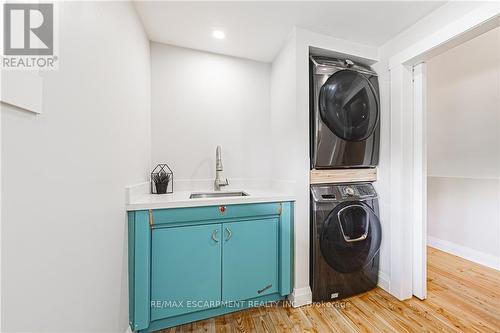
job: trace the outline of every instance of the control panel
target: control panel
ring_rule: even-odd
[[[346,198],[353,197],[364,198],[369,197],[376,196],[376,193],[374,187],[370,184],[354,184],[350,185],[343,185],[339,186],[339,189],[343,199],[348,199]]]

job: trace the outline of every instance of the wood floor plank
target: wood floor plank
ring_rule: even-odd
[[[206,332],[211,333],[244,333],[251,332],[268,333],[337,332],[341,333],[382,332],[412,333],[417,332],[451,332],[500,333],[500,272],[443,252],[433,248],[428,248],[428,299],[424,301],[415,298],[404,301],[399,301],[384,290],[377,288],[366,293],[337,302],[315,304],[293,309],[288,302],[283,302],[266,307],[251,309],[176,327],[161,331],[165,333]]]
[[[454,274],[458,280],[469,276],[475,279],[483,279],[492,286],[500,286],[500,281],[497,270],[484,266],[478,264],[453,255],[437,250],[430,252],[433,248],[429,248],[429,253],[433,253],[432,259],[428,264],[439,265],[445,265],[448,269],[450,273],[458,273]]]
[[[317,311],[317,307],[312,305],[308,305],[310,306],[306,306],[301,310],[305,313],[309,320],[312,325],[315,332],[322,332],[331,331],[331,329],[329,325],[327,320],[323,317],[319,311]]]
[[[375,325],[375,321],[371,320],[365,316],[363,314],[357,307],[352,304],[352,300],[355,298],[351,298],[349,304],[346,309],[342,310],[342,314],[348,318],[352,324],[356,327],[358,331],[367,333],[372,332],[382,332],[377,327],[377,325]]]
[[[392,306],[388,305],[383,299],[378,297],[375,293],[366,293],[365,299],[368,306],[369,306],[382,315],[389,324],[394,331],[403,333],[407,332],[408,333],[413,332],[413,330],[407,322],[401,317],[395,313],[391,311]]]
[[[379,331],[384,332],[393,332],[394,328],[390,321],[384,315],[380,308],[376,307],[372,307],[365,297],[357,297],[351,299],[352,304],[362,312],[365,319],[373,323]],[[402,330],[406,331],[403,327]]]
[[[433,332],[445,332],[450,331],[448,328],[433,317],[429,315],[425,311],[421,311],[415,307],[411,305],[410,301],[404,301],[402,302],[395,299],[387,293],[379,289],[377,289],[374,291],[387,301],[391,303],[393,308],[399,316],[403,318],[411,331],[416,332],[428,331]]]
[[[325,320],[328,324],[331,329],[331,332],[340,332],[338,333],[347,332],[360,332],[360,330],[348,319],[340,313],[341,309],[335,308],[334,306],[328,307],[321,305],[317,305],[316,307]]]
[[[457,281],[447,276],[444,270],[439,276],[434,273],[429,274],[434,284],[439,285],[445,289],[450,293],[455,292],[453,293],[465,301],[472,307],[477,307],[479,312],[490,312],[490,310],[497,310],[490,313],[493,317],[500,319],[500,314],[498,310],[500,306],[499,298],[493,293],[492,293],[487,289],[476,286],[472,286],[467,283]],[[450,295],[452,298],[454,295]]]
[[[315,332],[313,326],[303,311],[296,311],[296,309],[289,306],[284,308],[286,311],[287,316],[291,319],[294,324],[294,330],[298,332]]]
[[[496,332],[492,328],[488,327],[488,324],[475,316],[463,310],[455,304],[448,301],[447,300],[435,295],[431,295],[425,302],[426,306],[427,306],[437,313],[441,314],[444,317],[452,324],[460,330],[464,332]]]
[[[293,322],[292,321],[288,316],[286,316],[284,311],[283,311],[278,307],[270,307],[268,308],[267,308],[269,316],[272,322],[275,326],[279,332],[293,332],[295,331]],[[286,306],[282,302],[281,306]]]
[[[491,293],[500,298],[500,279],[484,272],[486,271],[470,267],[457,268],[458,264],[454,261],[448,261],[444,259],[430,261],[428,266],[429,270],[429,273],[436,273],[439,275],[443,275],[443,273],[450,278],[461,283],[467,283],[476,289],[488,294]]]

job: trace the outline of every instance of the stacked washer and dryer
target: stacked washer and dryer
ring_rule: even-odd
[[[374,288],[378,282],[379,253],[382,234],[380,222],[377,194],[371,182],[358,182],[315,184],[310,187],[311,202],[310,259],[310,279],[313,301],[324,301],[345,298]],[[310,56],[310,152],[311,170],[322,170],[374,168],[378,164],[380,131],[379,92],[377,74],[367,66],[345,59],[338,59],[315,56]]]

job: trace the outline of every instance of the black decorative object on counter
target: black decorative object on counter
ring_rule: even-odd
[[[164,194],[173,193],[173,172],[167,164],[158,164],[154,169],[151,174],[150,180],[151,188],[151,194]]]

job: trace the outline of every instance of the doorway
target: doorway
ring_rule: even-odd
[[[413,138],[412,191],[414,202],[412,213],[412,294],[424,300],[427,294],[427,247],[429,246],[491,268],[500,270],[500,75],[500,28],[496,26],[439,53],[412,67]]]
[[[500,26],[459,45],[426,61],[426,91],[427,191],[427,245],[440,250],[500,271],[500,97]]]

